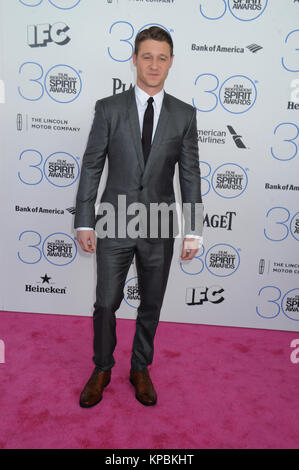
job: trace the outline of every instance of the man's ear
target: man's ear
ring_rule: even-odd
[[[137,57],[134,51],[132,55],[133,64],[136,66],[136,63]]]
[[[174,58],[174,55],[172,55],[171,57],[171,61],[170,68],[172,66]]]

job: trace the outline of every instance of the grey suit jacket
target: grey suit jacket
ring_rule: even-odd
[[[109,202],[116,210],[120,210],[118,195],[126,196],[126,205],[120,209],[125,213],[130,203],[142,202],[148,210],[146,233],[149,235],[154,222],[149,217],[149,203],[172,205],[175,201],[173,180],[176,162],[178,165],[182,203],[190,203],[191,212],[184,212],[185,220],[185,228],[184,233],[202,235],[203,221],[203,209],[201,191],[196,118],[196,110],[191,106],[166,93],[165,94],[149,157],[145,166],[142,148],[140,127],[134,89],[99,100],[96,104],[94,118],[83,159],[76,203],[75,228],[82,226],[94,228],[100,216],[95,214],[95,203],[99,184],[106,158],[108,158],[108,173],[106,185],[99,203]],[[169,236],[174,238],[178,233],[177,212],[169,211]],[[158,229],[157,239],[165,238],[161,232],[160,217],[153,232]],[[132,219],[133,215],[127,216],[127,220]]]

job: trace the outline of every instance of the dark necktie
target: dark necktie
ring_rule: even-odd
[[[153,102],[154,101],[152,97],[151,97],[147,100],[148,104],[148,105],[145,111],[144,116],[142,134],[142,143],[144,159],[145,163],[146,163],[151,147],[153,128],[153,119],[154,115]]]

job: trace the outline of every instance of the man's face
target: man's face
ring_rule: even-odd
[[[170,55],[170,47],[168,43],[164,41],[159,41],[148,39],[141,42],[139,46],[138,55],[133,54],[133,62],[136,67],[137,73],[137,85],[146,92],[151,95],[158,93],[162,89],[169,70],[172,65],[173,60],[173,56]]]

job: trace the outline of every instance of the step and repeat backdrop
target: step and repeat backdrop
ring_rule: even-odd
[[[299,124],[299,0],[1,0],[1,31],[0,88],[1,130],[1,306],[3,310],[52,314],[91,315],[95,292],[95,256],[84,254],[77,244],[73,227],[75,199],[82,159],[94,113],[95,100],[130,89],[135,83],[135,71],[131,60],[135,36],[142,29],[151,25],[159,25],[169,31],[174,41],[174,63],[166,83],[166,91],[191,104],[197,109],[198,135],[205,212],[203,245],[195,259],[190,262],[180,262],[182,240],[177,238],[168,287],[161,314],[162,321],[208,324],[299,331]],[[122,303],[117,313],[118,318],[135,318],[140,298],[134,261],[128,274]],[[103,189],[107,172],[105,167],[99,191],[99,197]],[[175,187],[178,199],[180,192],[176,170]]]

